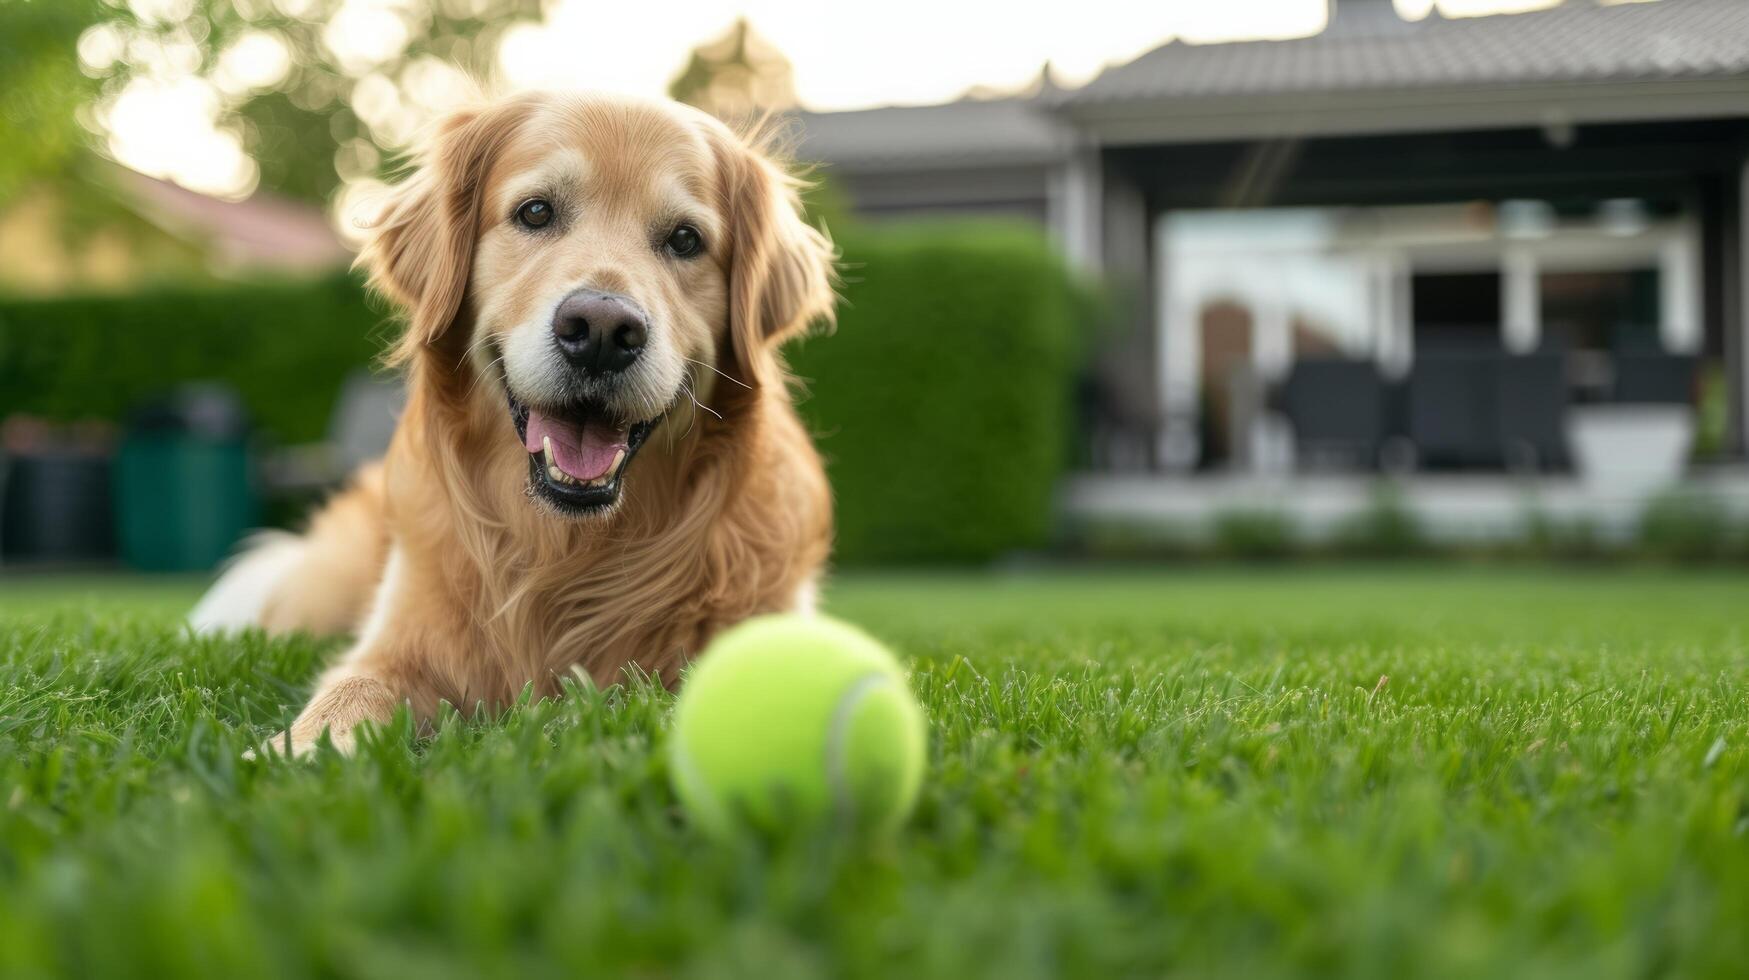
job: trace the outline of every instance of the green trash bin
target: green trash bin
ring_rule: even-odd
[[[122,560],[134,568],[149,571],[206,571],[225,559],[244,533],[257,525],[260,511],[258,493],[253,479],[247,416],[234,392],[217,386],[192,386],[163,401],[135,413],[116,457],[114,473],[116,528]]]

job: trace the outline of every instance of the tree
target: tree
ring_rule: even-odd
[[[114,136],[101,120],[133,87],[161,84],[168,78],[195,80],[213,90],[216,127],[239,145],[258,169],[259,184],[278,192],[313,201],[327,200],[344,179],[377,175],[407,145],[423,123],[473,87],[471,80],[492,74],[503,33],[519,22],[538,20],[541,0],[404,0],[378,4],[324,0],[137,0],[114,7],[80,39],[84,67],[100,79],[96,117],[101,135]]]
[[[78,37],[102,12],[95,0],[0,0],[0,138],[5,144],[0,156],[0,204],[9,201],[26,187],[66,173],[84,149],[84,135],[76,120],[76,112],[94,95],[96,83],[81,72],[73,54]]]
[[[694,49],[686,66],[669,86],[670,97],[726,119],[743,118],[763,111],[787,109],[796,104],[792,65],[776,47],[753,31],[745,18],[737,20],[725,34]]]

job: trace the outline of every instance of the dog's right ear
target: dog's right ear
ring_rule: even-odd
[[[407,311],[408,327],[390,355],[390,362],[404,365],[421,351],[437,345],[451,330],[462,311],[478,232],[488,166],[527,114],[527,103],[513,102],[486,109],[458,111],[445,119],[419,157],[414,173],[393,190],[357,263],[369,270],[371,286],[389,296]]]

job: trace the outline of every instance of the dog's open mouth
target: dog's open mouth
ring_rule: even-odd
[[[580,514],[612,507],[619,498],[625,472],[657,421],[623,422],[599,403],[578,403],[560,409],[539,409],[510,398],[510,411],[518,435],[529,455],[530,487],[534,493],[562,511]]]

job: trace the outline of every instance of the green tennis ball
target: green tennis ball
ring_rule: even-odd
[[[892,831],[914,806],[925,763],[925,719],[895,658],[883,645],[857,628],[831,618],[783,614],[750,619],[717,636],[688,672],[675,710],[670,738],[670,767],[675,790],[698,824],[721,836],[745,823],[772,833],[798,825],[830,823],[866,831]]]

